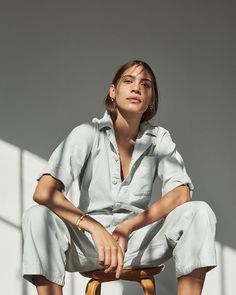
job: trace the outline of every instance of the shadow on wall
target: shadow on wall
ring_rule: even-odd
[[[1,242],[0,260],[1,262],[1,272],[0,276],[1,282],[1,291],[7,294],[30,295],[36,294],[36,290],[33,286],[22,279],[21,269],[22,265],[22,247],[23,243],[21,229],[21,218],[24,211],[34,204],[32,197],[36,183],[36,179],[44,165],[45,161],[37,156],[1,140],[0,141],[0,158],[1,168],[0,175],[1,179],[0,196],[1,205],[0,210],[0,230],[4,238]],[[236,274],[235,268],[232,266],[236,264],[236,250],[227,246],[217,242],[218,267],[208,273],[206,282],[204,288],[203,294],[228,295],[233,295],[234,285],[234,278]],[[174,267],[172,260],[166,263],[166,269],[157,278],[157,285],[159,293],[165,295],[173,294],[176,285]],[[110,294],[111,290],[113,295],[124,294],[122,295],[143,294],[138,284],[126,282],[117,281],[103,284],[102,294]],[[71,274],[67,273],[66,278],[66,284],[64,290],[65,295],[83,294],[88,280],[76,273]],[[79,192],[77,187],[74,183],[68,196],[73,203],[77,205]]]

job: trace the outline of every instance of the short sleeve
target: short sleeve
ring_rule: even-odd
[[[184,162],[181,156],[177,150],[176,145],[172,140],[170,133],[166,130],[163,136],[159,145],[158,152],[158,175],[162,182],[162,195],[164,195],[171,190],[182,184],[188,184],[190,191],[192,197],[192,191],[194,187],[192,182],[186,171]]]
[[[50,157],[46,165],[40,175],[37,179],[38,180],[45,174],[49,174],[55,178],[61,181],[63,185],[63,193],[67,194],[74,180],[79,176],[83,166],[91,151],[93,143],[95,136],[95,128],[92,124],[86,123],[80,125],[72,130],[68,136],[59,144]]]

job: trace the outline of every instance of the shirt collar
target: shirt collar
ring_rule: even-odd
[[[106,110],[104,114],[104,115],[101,119],[95,118],[93,118],[92,122],[94,123],[98,123],[98,126],[99,130],[100,130],[105,127],[113,128],[113,122],[110,116]]]
[[[93,118],[92,122],[94,123],[98,123],[98,126],[99,130],[100,130],[106,127],[113,129],[113,122],[109,114],[106,110],[102,118],[101,119],[95,118]],[[157,130],[156,126],[151,125],[149,121],[146,121],[141,123],[139,135],[138,137],[140,137],[144,134],[152,136],[157,136]]]

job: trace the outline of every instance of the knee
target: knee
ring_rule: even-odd
[[[22,230],[25,243],[30,243],[32,246],[32,240],[36,247],[39,245],[44,245],[45,240],[47,243],[56,239],[58,242],[60,239],[60,244],[63,248],[67,250],[68,246],[68,241],[70,241],[70,235],[63,221],[51,210],[47,207],[43,205],[35,205],[24,212],[22,220]]]
[[[22,224],[23,230],[26,226],[30,225],[31,226],[37,225],[37,228],[41,223],[41,225],[46,222],[50,213],[50,209],[43,205],[36,205],[30,208],[25,211],[22,217]]]
[[[207,202],[203,201],[192,201],[191,204],[193,209],[196,216],[199,216],[199,218],[205,218],[203,217],[210,219],[210,221],[214,224],[217,222],[215,214],[212,209]]]

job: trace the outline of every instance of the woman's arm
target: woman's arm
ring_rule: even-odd
[[[175,208],[180,205],[191,200],[189,189],[187,185],[181,185],[172,190],[155,202],[147,209],[141,213],[140,213],[131,219],[127,220],[126,225],[130,228],[131,232],[152,223],[165,217]]]
[[[66,221],[70,223],[75,226],[78,219],[80,217],[84,214],[81,210],[74,206],[61,192],[62,184],[60,181],[50,175],[43,175],[37,185],[33,197],[34,201],[38,203],[46,206]],[[107,267],[106,268],[105,272],[108,272],[112,270],[116,270],[116,277],[119,278],[123,265],[123,254],[121,249],[119,245],[112,235],[104,228],[102,224],[101,224],[91,217],[86,215],[82,220],[79,225],[82,230],[88,231],[91,235],[94,241],[96,247],[98,251],[99,259],[99,263]]]
[[[116,227],[113,233],[114,238],[118,241],[122,249],[122,251],[126,251],[127,247],[128,239],[129,235],[134,231],[145,226],[161,219],[167,216],[173,209],[182,204],[191,200],[190,191],[188,185],[180,185],[164,195],[164,196],[153,203],[149,208],[138,214],[134,217],[130,219],[126,220]]]

